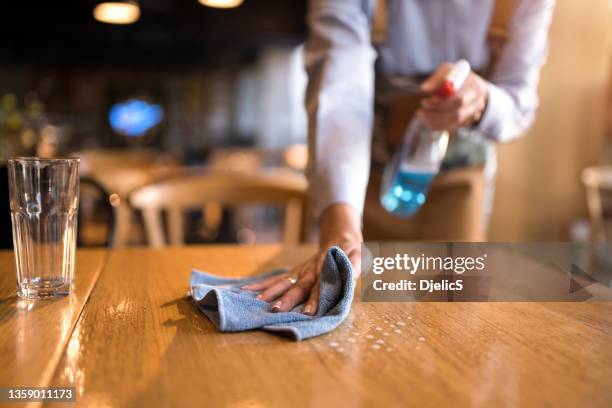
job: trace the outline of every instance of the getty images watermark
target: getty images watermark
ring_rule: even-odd
[[[379,256],[372,259],[372,273],[376,275],[381,275],[386,271],[399,271],[411,275],[415,275],[419,272],[432,271],[451,271],[461,275],[467,271],[484,271],[487,254],[476,257],[427,256],[423,253],[415,256],[404,253],[402,254],[396,253],[395,256],[387,257]],[[417,281],[408,279],[401,279],[398,281],[387,282],[382,279],[375,279],[373,283],[373,288],[378,291],[383,290],[403,290],[414,291],[418,290],[430,292],[441,290],[463,290],[463,283],[461,279],[452,280],[450,279],[444,279],[437,283],[434,279],[419,279],[417,286]]]
[[[364,245],[362,263],[363,275],[361,301],[583,301],[612,300],[612,246],[607,244],[545,243],[429,243],[369,242]]]

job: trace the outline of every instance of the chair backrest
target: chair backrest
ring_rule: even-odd
[[[77,245],[80,247],[94,246],[111,247],[115,228],[115,213],[109,201],[109,194],[100,183],[94,179],[87,177],[80,177],[80,200],[77,226],[78,230],[77,237]]]
[[[11,214],[9,202],[8,170],[7,166],[0,162],[0,249],[12,249],[13,247],[11,223]]]
[[[592,228],[592,238],[596,241],[606,241],[612,239],[612,208],[612,166],[589,167],[582,171],[582,180],[586,188],[587,202]]]
[[[183,214],[186,210],[203,208],[207,203],[217,203],[223,206],[240,206],[258,204],[280,204],[284,206],[283,243],[292,244],[300,242],[305,235],[306,181],[303,176],[285,171],[279,171],[251,173],[213,172],[201,175],[193,175],[161,181],[138,189],[130,194],[130,202],[133,208],[141,210],[143,214],[148,244],[154,247],[162,247],[167,245],[162,222],[162,210],[167,213],[169,241],[172,245],[184,245],[184,233]]]

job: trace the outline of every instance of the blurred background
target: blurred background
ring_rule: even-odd
[[[314,233],[305,203],[306,119],[303,103],[306,80],[301,52],[306,36],[306,0],[143,0],[111,4],[100,2],[13,2],[3,5],[0,33],[0,164],[0,183],[6,183],[5,159],[14,155],[77,156],[83,161],[79,245],[160,245],[196,242],[236,242],[248,244],[309,239]],[[612,159],[612,125],[610,115],[612,97],[610,53],[612,21],[612,3],[607,0],[591,0],[588,7],[572,0],[558,0],[550,34],[550,54],[540,84],[541,105],[534,128],[518,142],[500,146],[496,197],[489,236],[492,241],[577,241],[611,239],[609,220],[612,216],[612,176],[609,165]],[[0,246],[10,246],[9,219],[2,215]],[[8,197],[0,197],[2,214],[8,214]],[[198,190],[197,198],[188,192]]]

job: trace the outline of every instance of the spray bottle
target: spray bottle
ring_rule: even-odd
[[[432,130],[427,127],[421,118],[415,117],[410,123],[403,137],[402,144],[384,170],[380,193],[380,203],[390,213],[403,217],[409,217],[417,213],[426,200],[428,192],[434,177],[438,174],[448,146],[449,138],[449,132],[445,130]],[[469,63],[463,59],[454,64],[451,70],[434,94],[441,98],[452,97],[463,84],[471,70]]]

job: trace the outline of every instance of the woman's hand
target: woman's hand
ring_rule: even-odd
[[[302,313],[314,316],[317,312],[320,284],[320,271],[329,247],[338,245],[347,255],[357,276],[359,276],[361,268],[361,245],[363,240],[360,228],[360,218],[356,211],[350,206],[343,204],[335,204],[326,209],[321,217],[320,248],[316,254],[302,263],[294,267],[285,274],[273,277],[258,283],[244,286],[243,289],[261,292],[256,298],[269,302],[273,302],[272,311],[277,312],[285,312],[304,302]]]
[[[486,108],[488,96],[487,82],[474,72],[470,72],[463,85],[454,96],[447,98],[441,98],[437,96],[431,96],[422,100],[421,108],[417,113],[431,130],[454,130],[463,126],[468,126],[480,120]],[[452,67],[451,63],[444,63],[439,66],[435,73],[430,76],[421,86],[422,93],[434,93],[442,83]]]

